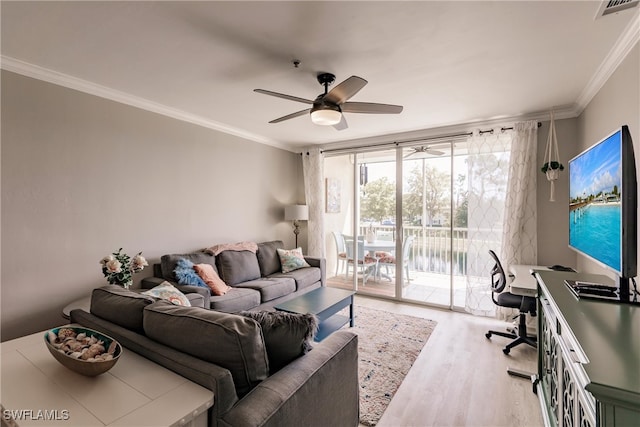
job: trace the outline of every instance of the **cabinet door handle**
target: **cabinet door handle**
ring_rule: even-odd
[[[569,351],[568,355],[571,362],[576,363],[581,363],[581,362],[577,354],[574,349],[570,348]]]

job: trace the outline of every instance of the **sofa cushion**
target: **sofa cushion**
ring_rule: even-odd
[[[280,258],[280,262],[282,266],[282,272],[287,273],[302,268],[311,266],[306,262],[301,248],[296,248],[289,250],[281,249],[277,249],[277,252]]]
[[[230,287],[221,279],[215,270],[214,267],[209,264],[204,264],[200,264],[194,265],[194,269],[199,276],[206,284],[209,288],[212,295],[220,296],[225,294],[229,291]]]
[[[257,256],[260,269],[261,276],[265,277],[277,272],[281,271],[280,259],[276,249],[284,249],[284,244],[281,240],[267,242],[259,243],[258,246]]]
[[[254,289],[260,292],[261,303],[273,300],[296,291],[296,286],[295,282],[292,278],[284,277],[280,277],[278,278],[262,278],[241,283],[235,286],[238,288],[245,288]]]
[[[179,260],[184,259],[190,260],[194,264],[198,264],[205,263],[213,265],[215,269],[215,256],[202,252],[196,252],[198,253],[182,254],[169,254],[161,256],[161,267],[162,277],[167,280],[175,282],[178,282],[177,278],[175,275],[174,271]]]
[[[178,283],[182,285],[188,285],[197,286],[201,287],[208,288],[207,284],[203,280],[194,269],[194,265],[192,261],[188,259],[182,258],[177,261],[176,266],[173,271]]]
[[[283,312],[258,311],[256,312],[242,312],[237,314],[254,319],[261,325],[269,360],[270,374],[275,373],[295,359],[311,350],[313,340],[317,331],[318,323],[316,316],[312,314],[299,314]]]
[[[139,333],[144,333],[143,324],[143,311],[146,306],[152,304],[156,301],[153,297],[134,292],[117,285],[108,285],[94,289],[92,293],[90,307],[90,312],[98,317]]]
[[[140,294],[152,296],[156,298],[165,300],[171,302],[172,304],[190,307],[191,306],[190,301],[184,294],[177,289],[170,283],[168,281],[164,281],[164,282],[157,286],[149,290],[143,292]]]
[[[226,284],[232,286],[244,282],[260,278],[260,269],[258,263],[256,254],[249,251],[239,251],[227,250],[220,253],[216,258],[219,275]]]
[[[294,279],[296,284],[296,290],[304,289],[318,282],[320,282],[321,278],[321,272],[320,268],[314,267],[308,267],[285,273],[276,273],[268,277],[271,278],[281,278],[286,277]]]
[[[235,313],[240,311],[253,309],[261,304],[261,299],[260,292],[254,289],[246,288],[240,288],[233,287],[223,296],[211,296],[209,301],[211,310],[214,310],[227,313]]]
[[[260,325],[253,320],[240,316],[192,307],[182,307],[160,301],[145,308],[144,313],[144,331],[148,337],[175,349],[223,367],[231,372],[238,395],[242,397],[257,384],[268,376],[269,369],[266,349]]]

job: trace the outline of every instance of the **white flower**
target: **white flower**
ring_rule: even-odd
[[[122,265],[119,260],[113,259],[112,259],[105,264],[106,270],[110,273],[119,273],[123,270],[121,269]]]
[[[139,254],[135,256],[134,257],[132,261],[132,268],[135,270],[141,270],[145,267],[148,266],[148,262],[146,260],[142,255]]]
[[[101,265],[104,266],[109,262],[114,260],[115,259],[113,255],[109,255],[104,257],[103,257],[100,262]]]

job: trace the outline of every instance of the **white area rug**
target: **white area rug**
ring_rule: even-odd
[[[355,326],[351,330],[358,334],[359,348],[360,415],[360,423],[367,426],[375,426],[379,420],[437,324],[435,321],[363,307],[355,306]]]

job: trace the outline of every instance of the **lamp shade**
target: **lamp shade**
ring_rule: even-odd
[[[285,207],[285,220],[308,220],[308,206],[304,205],[290,205]]]

